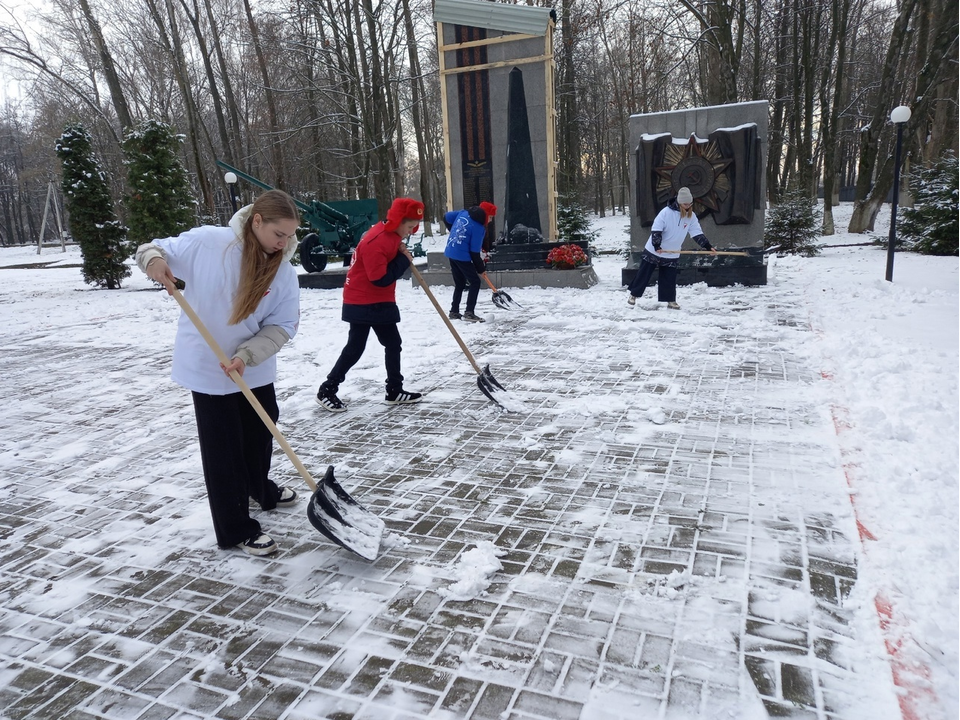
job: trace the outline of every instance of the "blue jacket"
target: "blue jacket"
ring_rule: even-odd
[[[444,253],[450,259],[468,262],[473,260],[472,255],[480,255],[487,227],[469,217],[467,210],[446,212],[445,220],[451,227]]]

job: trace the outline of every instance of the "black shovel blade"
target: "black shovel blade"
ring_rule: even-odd
[[[492,296],[493,303],[499,308],[509,310],[522,309],[522,306],[511,298],[509,294],[501,290],[497,290]]]
[[[482,372],[477,376],[477,383],[479,388],[488,398],[502,407],[504,407],[503,403],[498,399],[497,394],[506,392],[502,385],[494,378],[490,370],[489,365],[485,365]]]
[[[335,479],[333,466],[329,466],[324,477],[310,500],[307,510],[308,518],[313,526],[334,543],[371,561],[376,560],[385,526],[382,520],[351,497],[339,484]]]

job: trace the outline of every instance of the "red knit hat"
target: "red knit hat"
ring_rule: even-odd
[[[386,219],[384,222],[387,230],[394,231],[398,228],[400,224],[406,220],[417,220],[419,225],[419,221],[423,220],[424,208],[424,204],[414,199],[401,197],[395,199],[387,213]],[[414,232],[418,229],[415,227]]]
[[[497,208],[494,204],[487,202],[480,202],[479,206],[486,214],[488,218],[497,215]]]

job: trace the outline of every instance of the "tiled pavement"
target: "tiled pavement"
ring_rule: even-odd
[[[852,720],[863,670],[851,667],[844,649],[876,639],[858,637],[844,604],[857,580],[855,529],[846,497],[817,392],[818,369],[783,350],[783,333],[809,333],[774,293],[761,309],[766,332],[740,332],[736,294],[717,317],[710,346],[661,316],[635,314],[633,351],[610,342],[611,325],[592,321],[559,343],[550,325],[526,327],[523,346],[511,346],[509,362],[496,354],[529,318],[493,325],[477,354],[491,353],[499,380],[525,398],[528,413],[497,414],[462,374],[438,379],[429,402],[402,409],[357,401],[345,415],[322,415],[284,397],[285,433],[309,468],[335,464],[345,485],[386,520],[390,534],[380,558],[371,565],[334,547],[309,525],[303,507],[271,514],[267,527],[285,550],[275,559],[259,560],[211,547],[190,411],[182,392],[165,382],[132,382],[132,377],[166,377],[167,358],[145,361],[134,348],[112,347],[93,368],[83,341],[63,332],[4,342],[0,353],[2,494],[0,498],[0,717],[7,719],[402,719],[532,720],[783,717]],[[506,552],[485,594],[457,602],[444,595],[462,552],[487,539]],[[74,387],[111,377],[124,380],[118,398],[92,393],[79,403]],[[644,399],[657,399],[666,423],[652,426],[642,408]],[[277,453],[275,476],[301,486],[286,458]],[[653,370],[634,348],[657,347],[663,365]]]

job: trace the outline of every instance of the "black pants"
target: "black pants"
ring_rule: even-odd
[[[474,313],[479,293],[481,280],[472,262],[456,260],[448,258],[454,283],[454,290],[450,311],[459,312],[463,290],[469,285],[465,311],[470,313]]]
[[[370,330],[373,330],[384,349],[387,376],[386,383],[386,393],[393,393],[402,389],[403,377],[401,373],[401,358],[402,342],[397,325],[393,323],[371,325],[351,322],[347,342],[333,368],[328,375],[324,385],[336,392],[348,372],[360,359],[364,351]]]
[[[205,482],[217,543],[221,547],[232,547],[261,532],[260,524],[249,516],[249,498],[256,500],[264,510],[275,509],[281,490],[268,476],[272,452],[272,434],[241,392],[224,395],[211,395],[193,392],[193,396]],[[279,413],[273,384],[252,389],[254,394],[275,423]]]
[[[676,302],[676,284],[678,268],[674,266],[657,265],[642,258],[636,274],[628,287],[630,293],[635,297],[641,297],[649,282],[654,271],[659,270],[657,284],[658,298],[659,302]]]

